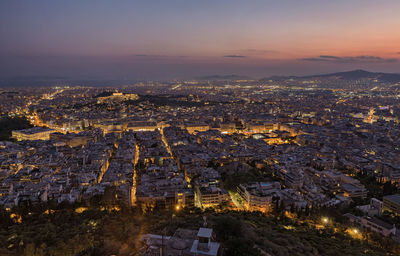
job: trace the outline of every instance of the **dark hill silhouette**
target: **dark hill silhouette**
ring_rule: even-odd
[[[274,77],[264,78],[260,80],[274,80],[297,79],[308,79],[329,78],[334,78],[346,80],[350,80],[371,79],[376,79],[382,82],[392,83],[396,83],[400,82],[400,74],[394,73],[371,72],[363,70],[352,70],[354,71],[341,72],[325,74],[305,76],[297,76],[299,77],[291,76]]]

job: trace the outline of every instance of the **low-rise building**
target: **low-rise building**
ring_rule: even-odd
[[[395,195],[384,196],[383,199],[383,206],[382,210],[384,211],[388,211],[392,212],[397,215],[400,215],[400,194],[393,194]]]
[[[185,124],[185,127],[189,133],[198,132],[207,131],[211,128],[210,127],[208,124],[202,123],[187,123],[189,124]]]
[[[255,182],[257,183],[245,184],[240,184],[237,189],[238,193],[243,198],[245,208],[250,211],[257,211],[268,212],[272,210],[272,198],[274,194],[281,189],[280,182]]]
[[[363,185],[361,184],[343,184],[342,183],[341,188],[344,194],[344,196],[353,198],[357,198],[357,197],[361,198],[365,198],[367,195],[367,191]]]
[[[143,131],[153,131],[157,129],[158,127],[156,122],[138,121],[132,121],[127,124],[127,128],[125,128],[129,131],[136,131],[134,132]]]
[[[57,131],[54,130],[49,128],[43,127],[34,127],[32,128],[20,130],[12,131],[12,138],[13,138],[19,141],[26,140],[49,140],[50,138],[50,134],[51,134]]]
[[[227,192],[223,189],[215,186],[209,186],[207,187],[202,187],[197,190],[198,201],[201,207],[205,208],[210,207],[216,206],[228,201],[229,199]]]
[[[356,208],[360,210],[365,214],[369,216],[381,215],[382,212],[383,202],[375,198],[371,198],[370,204],[366,205],[357,206]]]
[[[359,217],[349,213],[342,215],[348,218],[350,222],[356,225],[358,225],[365,229],[375,232],[379,233],[387,237],[389,236],[396,235],[397,230],[394,224],[393,225],[386,222],[378,218],[365,216],[363,217]]]
[[[213,230],[209,228],[200,228],[197,232],[196,230],[184,229],[179,228],[175,232],[173,236],[168,236],[152,234],[145,234],[140,239],[142,246],[140,249],[140,255],[150,256],[175,255],[198,256],[216,256],[222,254],[220,243],[213,241]]]
[[[385,236],[389,236],[397,234],[396,233],[396,228],[394,224],[392,225],[386,222],[374,217],[362,217],[361,220],[361,224],[363,227],[375,232],[379,233]]]

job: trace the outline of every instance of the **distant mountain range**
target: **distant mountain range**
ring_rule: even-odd
[[[258,80],[262,81],[273,80],[277,81],[281,80],[296,79],[302,80],[307,79],[335,79],[350,80],[371,79],[375,79],[382,82],[392,83],[396,83],[400,82],[400,73],[389,73],[375,72],[371,72],[364,70],[352,70],[354,71],[341,72],[303,76],[276,76],[266,77]],[[204,76],[196,78],[198,80],[223,81],[242,80],[251,80],[254,78],[247,76],[230,74],[232,75],[214,75]]]
[[[60,86],[73,85],[96,86],[100,87],[105,86],[112,87],[130,84],[134,84],[136,80],[81,80],[71,79],[66,77],[36,76],[30,77],[26,76],[24,77],[16,77],[5,79],[0,79],[0,87],[10,87],[39,86],[37,87],[46,86]],[[303,76],[273,76],[257,79],[262,82],[271,80],[280,81],[292,79],[297,80],[320,80],[329,79],[348,80],[348,81],[364,79],[375,79],[381,82],[390,83],[400,83],[400,73],[393,73],[371,72],[363,70],[355,70],[351,71],[334,73]],[[228,75],[212,75],[197,77],[196,80],[207,81],[221,81],[246,80],[258,80],[249,76],[230,74]]]
[[[261,79],[262,80],[276,80],[299,79],[322,79],[327,78],[349,80],[372,79],[376,79],[382,82],[392,83],[396,83],[400,82],[400,74],[392,73],[371,72],[363,70],[354,70],[352,71],[342,72],[326,74],[315,75],[305,76],[274,76]]]

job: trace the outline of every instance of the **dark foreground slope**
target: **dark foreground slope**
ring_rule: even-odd
[[[163,211],[143,214],[136,208],[126,208],[100,206],[74,205],[65,204],[52,207],[49,203],[33,206],[26,206],[14,209],[10,211],[0,210],[0,255],[124,255],[135,255],[140,246],[139,237],[143,234],[149,233],[162,234],[164,229],[167,235],[171,235],[178,228],[184,228],[197,229],[203,225],[203,217],[207,216],[208,226],[213,228],[216,234],[216,239],[223,244],[224,255],[361,255],[399,255],[399,246],[370,232],[357,237],[348,232],[349,226],[343,223],[333,222],[325,226],[321,225],[320,215],[308,215],[301,216],[287,212],[274,213],[274,217],[264,215],[260,213],[238,212],[221,210],[217,213],[213,210],[202,211],[198,209],[185,209],[173,212]],[[334,220],[333,216],[329,217]]]

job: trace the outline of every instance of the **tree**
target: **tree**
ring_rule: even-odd
[[[32,256],[35,255],[35,245],[32,243],[28,243],[30,244],[27,244],[24,250],[24,255],[28,256]]]
[[[5,117],[0,118],[0,141],[3,140],[10,140],[12,131],[15,130],[19,130],[28,128],[33,127],[25,116],[23,116],[11,117],[7,116]]]

